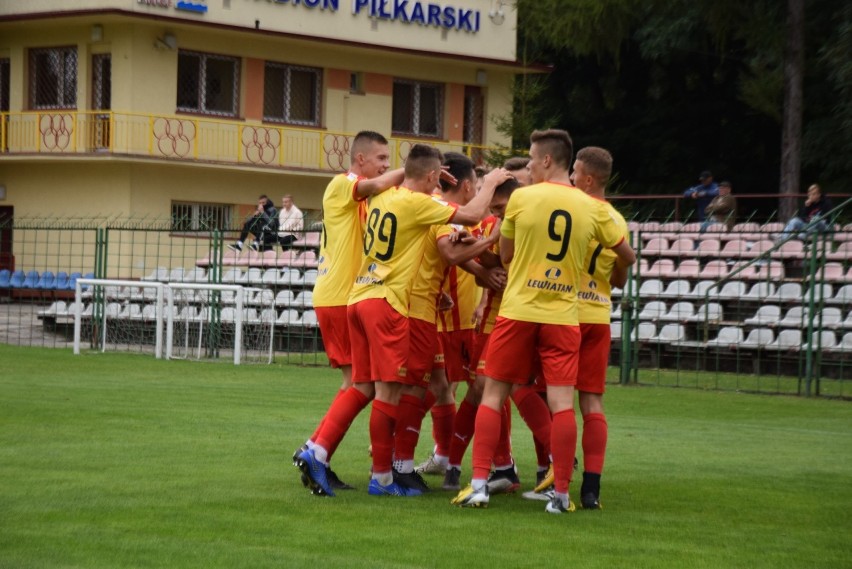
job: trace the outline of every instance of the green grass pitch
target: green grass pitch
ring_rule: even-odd
[[[333,465],[341,478],[359,487],[334,499],[313,497],[302,486],[289,457],[314,427],[337,388],[339,375],[330,369],[281,365],[233,367],[229,365],[160,361],[137,355],[72,355],[69,351],[0,347],[0,568],[60,567],[101,568],[137,567],[200,568],[327,567],[409,568],[414,567],[641,567],[656,568],[850,567],[852,560],[852,407],[850,402],[653,387],[610,387],[606,399],[611,439],[601,495],[605,510],[549,517],[543,503],[526,501],[517,496],[494,496],[487,510],[463,510],[449,505],[450,494],[439,490],[417,499],[368,497],[367,413],[362,413],[336,455]],[[534,481],[534,455],[529,431],[516,416],[513,440],[524,491]],[[417,458],[426,455],[430,441],[422,440]],[[469,453],[462,479],[469,479]]]

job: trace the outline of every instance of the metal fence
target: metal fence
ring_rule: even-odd
[[[832,210],[824,232],[807,229],[782,237],[784,224],[745,222],[728,231],[724,226],[711,226],[702,232],[699,224],[646,221],[629,223],[639,262],[623,291],[614,291],[612,378],[631,383],[792,394],[852,397],[852,227],[835,223],[852,202],[848,200]],[[126,335],[109,339],[102,334],[106,318],[153,316],[143,290],[92,290],[83,306],[72,306],[75,282],[80,277],[129,280],[140,282],[234,284],[245,288],[246,340],[271,345],[275,360],[314,365],[327,364],[310,296],[316,278],[320,232],[307,230],[290,250],[233,252],[227,245],[237,238],[237,230],[174,230],[174,220],[103,219],[80,220],[0,219],[0,251],[11,251],[0,271],[0,342],[18,345],[72,347],[74,310],[89,310],[82,334],[84,349],[113,348],[152,354],[154,335],[123,323],[110,327]],[[216,325],[205,327],[204,338],[186,328],[178,337],[209,352],[211,358],[227,358],[234,346],[224,325],[234,300],[216,296],[183,298],[179,313],[171,315],[179,322],[206,320]]]

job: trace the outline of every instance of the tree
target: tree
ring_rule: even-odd
[[[795,197],[800,190],[803,101],[804,35],[804,0],[788,0],[787,35],[787,48],[784,65],[784,90],[783,123],[781,146],[780,192],[785,196]],[[782,197],[779,209],[783,218],[791,218],[797,207],[796,199],[786,199]]]

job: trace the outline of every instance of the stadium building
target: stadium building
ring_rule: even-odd
[[[119,0],[34,0],[0,4],[0,217],[65,219],[103,216],[174,220],[172,238],[195,227],[234,226],[253,210],[257,195],[266,193],[278,204],[282,195],[291,193],[302,210],[317,212],[329,176],[346,168],[351,135],[362,129],[376,130],[391,138],[392,166],[400,166],[413,143],[425,142],[480,158],[485,147],[509,143],[491,120],[511,112],[512,81],[524,68],[516,59],[516,14],[505,0],[452,0],[436,3],[414,0]],[[18,257],[18,266],[33,265]]]

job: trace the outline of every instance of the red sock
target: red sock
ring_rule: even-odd
[[[498,442],[494,452],[493,463],[496,467],[503,467],[512,464],[511,445],[510,441],[511,433],[511,403],[507,398],[501,411],[501,427]]]
[[[432,408],[436,401],[436,397],[431,390],[427,389],[424,397],[421,401],[424,411],[424,416]]]
[[[309,440],[316,442],[318,436],[325,422],[327,414],[322,419],[318,425],[315,431],[311,436]],[[344,389],[339,389],[331,403],[332,405],[346,390]],[[329,408],[332,406],[330,404]]]
[[[550,462],[550,446],[552,419],[546,402],[542,399],[534,389],[524,386],[514,391],[512,398],[521,416],[533,434],[539,466],[548,466]]]
[[[582,444],[584,456],[584,471],[599,474],[601,474],[603,469],[608,433],[608,429],[606,419],[604,413],[591,413],[583,417],[584,423],[582,439]]]
[[[350,387],[335,399],[328,411],[315,441],[319,445],[328,450],[328,459],[330,459],[339,444],[342,440],[353,420],[370,401],[370,398],[354,387]]]
[[[393,450],[394,460],[413,460],[420,433],[421,425],[425,414],[421,399],[413,395],[406,394],[401,396],[398,408]]]
[[[577,428],[574,409],[569,409],[558,412],[552,416],[551,450],[553,458],[554,476],[554,485],[557,493],[567,493],[573,469],[573,463],[576,450],[577,434]]]
[[[374,400],[370,417],[369,430],[372,447],[373,469],[374,474],[390,473],[392,469],[395,424],[397,418],[398,406],[382,401]]]
[[[473,446],[473,479],[487,479],[490,472],[495,449],[499,439],[503,413],[480,404],[477,412],[475,426],[475,438]]]
[[[448,455],[450,465],[460,465],[467,448],[473,436],[474,432],[477,411],[477,407],[466,400],[463,400],[458,409],[455,416],[452,439],[451,437],[450,451]]]
[[[456,408],[454,402],[449,404],[433,406],[431,415],[433,424],[433,437],[436,444],[436,454],[443,456],[449,456],[453,434],[454,422],[456,414]]]

